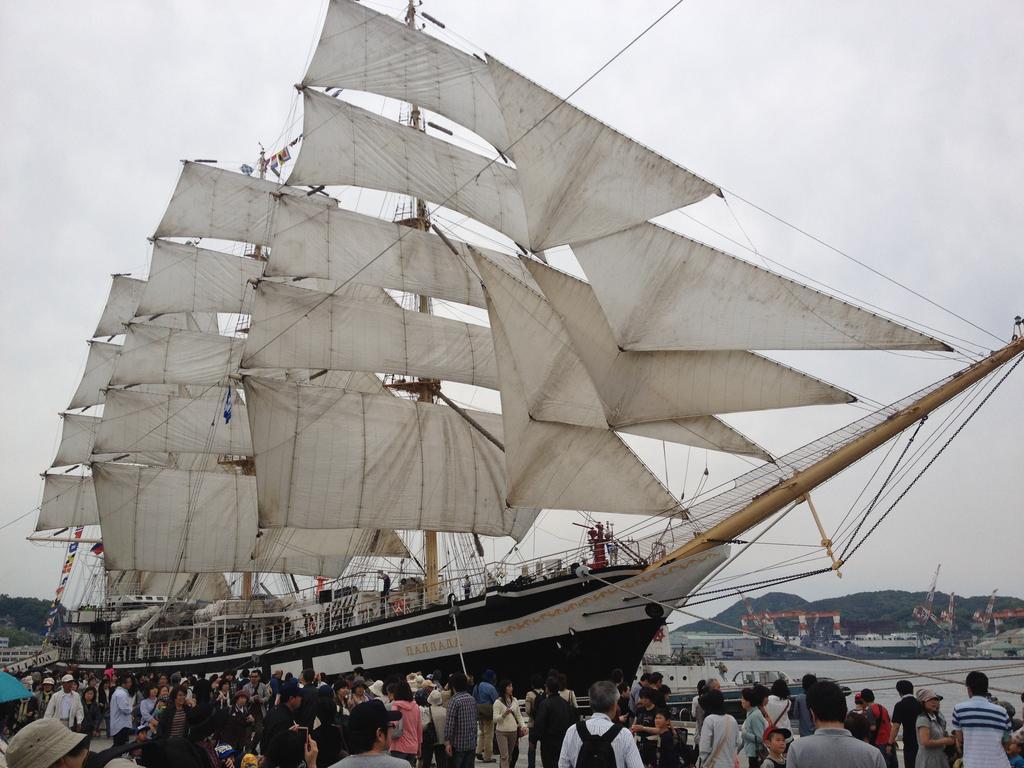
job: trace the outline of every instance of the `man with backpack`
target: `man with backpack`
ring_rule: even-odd
[[[589,688],[590,705],[594,714],[589,720],[578,722],[565,732],[558,761],[558,768],[643,768],[643,761],[631,734],[621,723],[615,722],[618,714],[618,690],[612,681],[598,681]]]
[[[892,727],[891,718],[887,709],[882,705],[875,702],[875,698],[872,689],[865,688],[860,693],[864,708],[864,713],[869,725],[869,741],[880,750],[887,765],[896,765],[895,751],[890,741]]]

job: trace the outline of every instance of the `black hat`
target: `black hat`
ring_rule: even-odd
[[[349,719],[350,729],[355,732],[373,734],[378,729],[388,730],[389,724],[402,719],[402,712],[394,710],[388,710],[380,700],[375,699],[370,701],[361,703],[352,709]]]
[[[301,688],[296,680],[292,679],[284,683],[281,688],[280,691],[282,702],[284,702],[291,697],[303,695]]]

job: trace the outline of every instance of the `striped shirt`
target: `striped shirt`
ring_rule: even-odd
[[[983,696],[974,696],[968,700],[957,704],[953,707],[952,722],[953,730],[962,732],[964,752],[964,768],[997,768],[1010,765],[1002,744],[1009,738],[1011,723],[1006,710],[1001,706],[991,702]]]

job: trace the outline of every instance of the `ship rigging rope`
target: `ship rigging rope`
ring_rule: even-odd
[[[864,543],[871,534],[875,531],[918,481],[986,403],[1024,358],[1024,356],[1019,356],[1013,364],[999,379],[928,461],[892,502],[886,510],[858,542],[854,544],[853,541],[856,537],[856,531],[852,534],[840,560],[845,563]],[[788,581],[794,581],[832,570],[831,567],[795,575],[787,579],[778,580],[776,583],[784,583]],[[775,582],[769,585],[755,583],[751,585],[744,585],[748,589],[763,586],[775,586]],[[861,522],[863,523],[866,519],[878,497],[876,496]],[[697,593],[692,596],[698,596],[715,592],[722,592],[727,590],[716,590],[711,592]],[[735,587],[732,589],[741,589],[745,587]],[[931,446],[926,446],[921,450],[925,450]],[[919,424],[919,429],[923,419]]]
[[[659,601],[626,588],[590,573],[588,578],[592,578],[608,586],[651,604],[659,605],[670,612],[674,611],[694,619],[707,622],[714,625],[760,639],[766,640],[827,658],[858,664],[908,677],[924,678],[955,685],[962,685],[963,680],[955,680],[947,676],[930,672],[917,672],[903,668],[816,648],[806,647],[790,641],[752,631],[711,618],[701,616],[692,612],[665,602]],[[989,690],[1016,695],[1019,691],[990,686]]]
[[[926,416],[919,420],[916,427],[910,436],[885,479],[879,486],[875,494],[861,516],[850,535],[849,540],[839,557],[841,561],[845,560],[853,542],[857,537],[864,523],[868,518],[885,490],[893,478],[913,444],[917,436],[926,422],[928,417]]]
[[[930,449],[947,431],[984,391],[984,382],[978,382],[967,390],[969,394],[961,394],[962,402],[948,414],[944,418],[929,437],[926,442],[913,452],[911,461],[907,464],[897,478],[898,483],[926,455]],[[834,546],[844,543],[848,538],[849,528],[844,526],[858,503],[888,459],[895,447],[897,441],[893,441],[888,451],[865,484],[838,526],[838,531],[833,537]],[[658,524],[658,519],[641,521],[626,529],[621,535],[639,535],[645,530]],[[788,563],[792,564],[809,560],[824,559],[824,554],[821,558],[799,555],[771,566],[775,568]],[[706,493],[712,495],[717,492],[721,492],[734,482],[732,480],[709,489]],[[696,494],[691,500],[691,506],[699,501],[700,494]],[[881,497],[886,498],[894,491],[891,486]],[[879,410],[882,411],[894,408],[894,403]]]

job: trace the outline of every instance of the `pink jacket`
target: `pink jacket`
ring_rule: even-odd
[[[390,741],[390,750],[419,756],[421,751],[422,737],[422,723],[420,710],[415,702],[396,700],[392,704],[392,709],[402,713],[402,733],[400,737]]]

